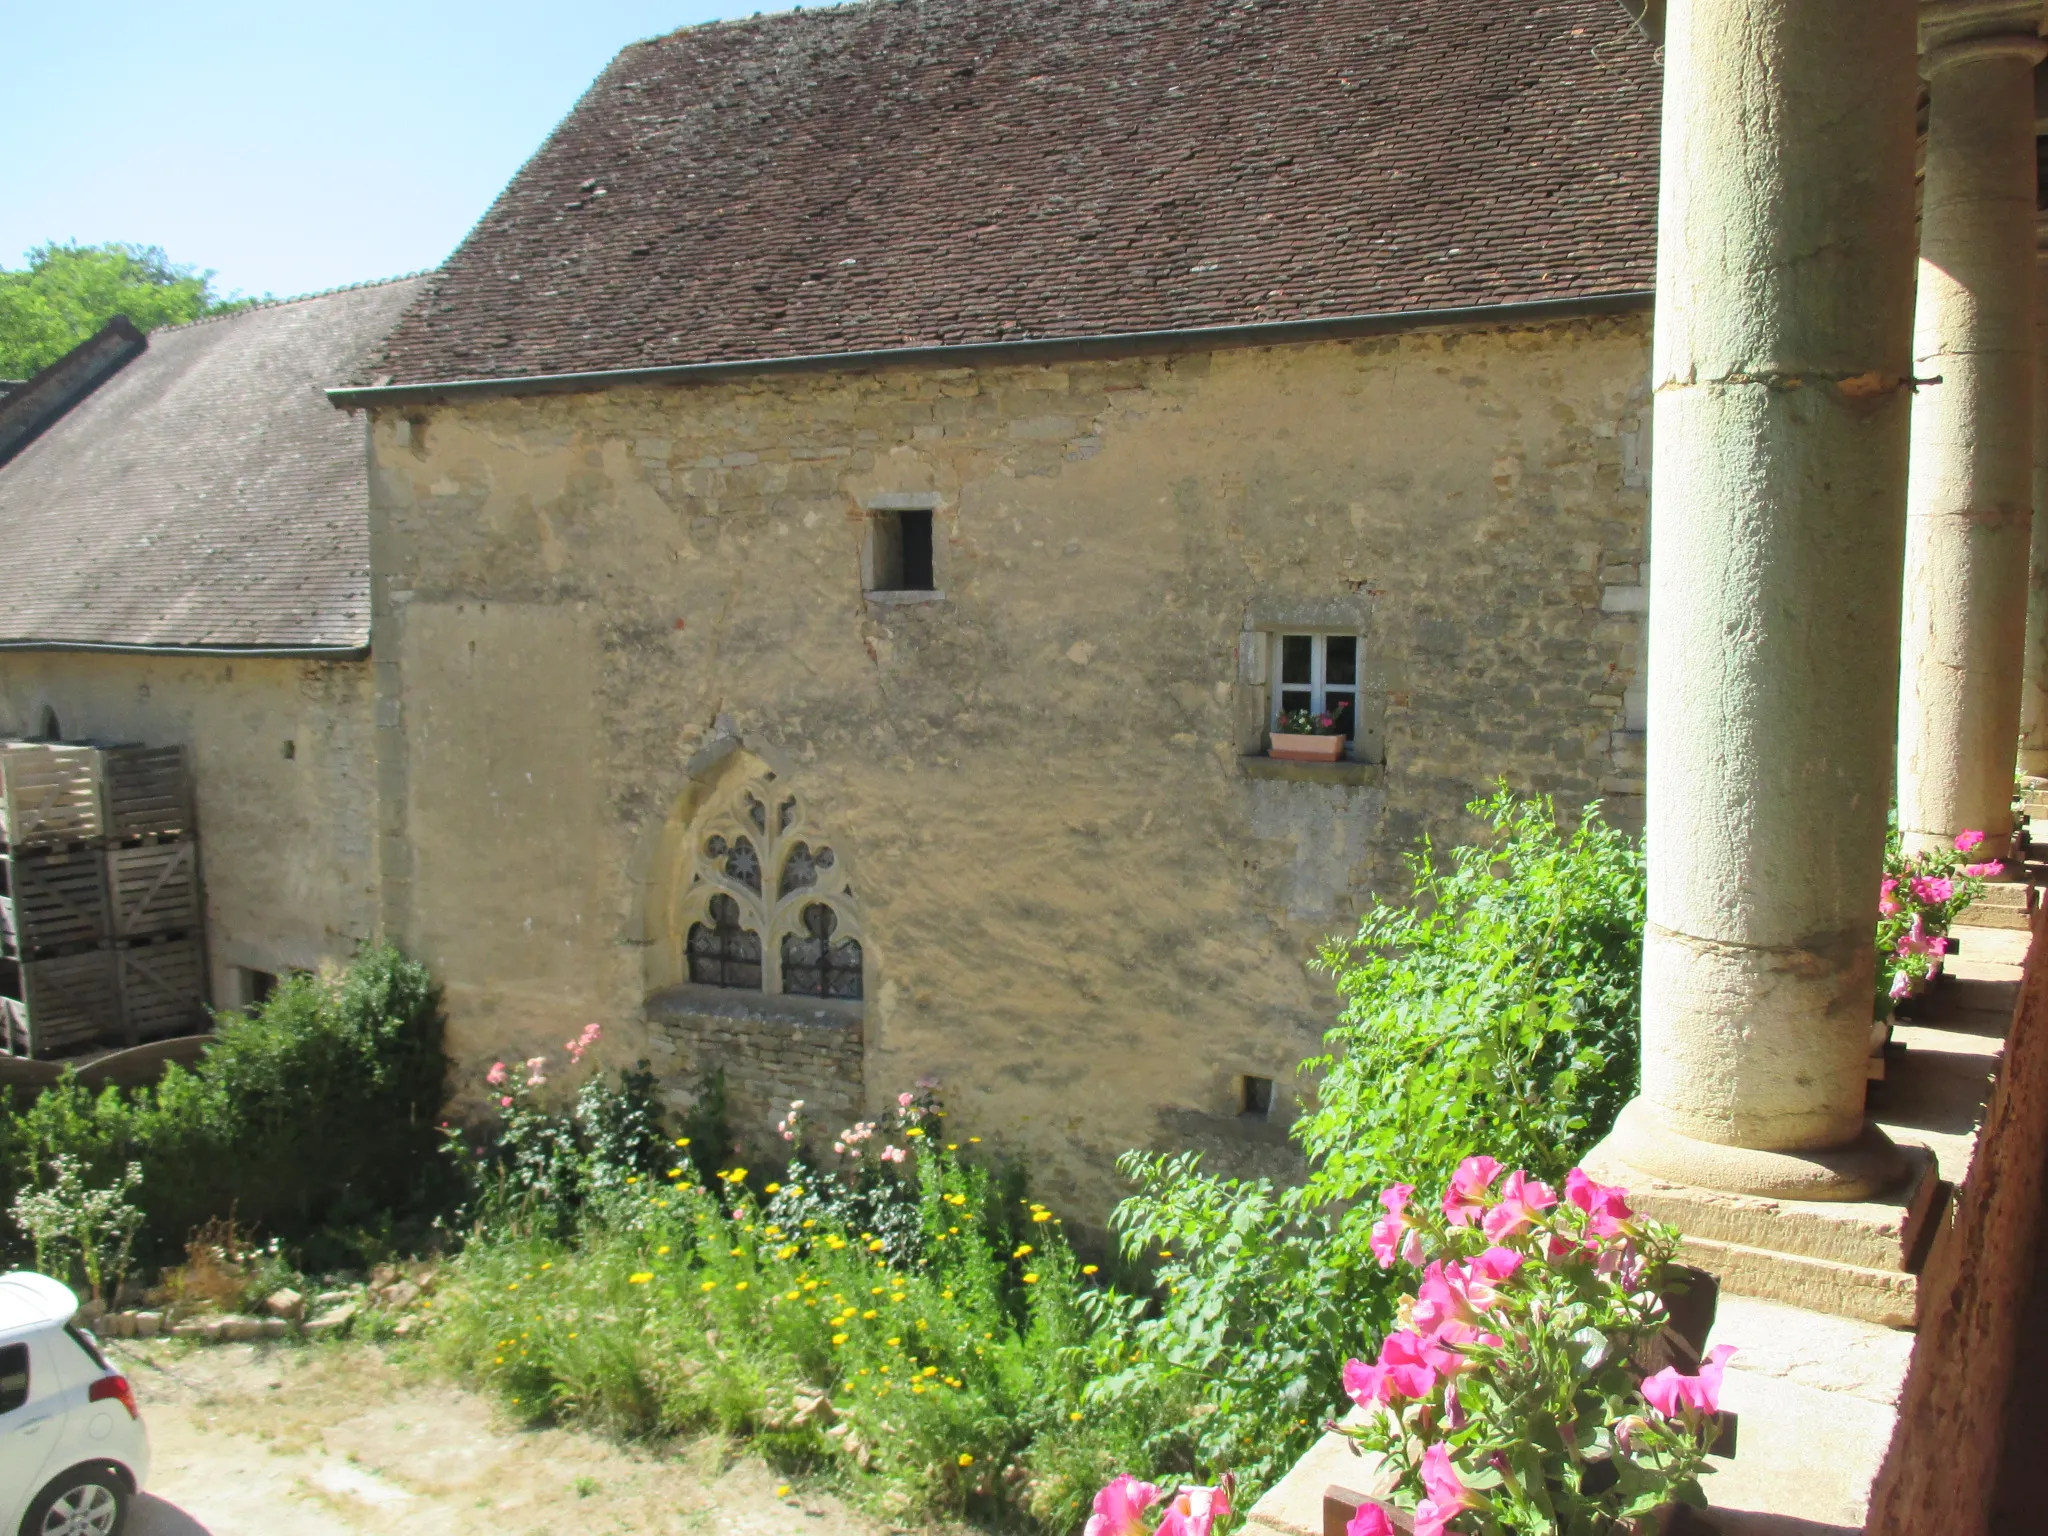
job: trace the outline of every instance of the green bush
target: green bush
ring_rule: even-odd
[[[1562,1175],[1610,1126],[1637,1081],[1640,945],[1645,896],[1640,848],[1590,809],[1574,831],[1561,830],[1549,799],[1518,800],[1504,790],[1470,808],[1491,826],[1490,837],[1439,860],[1428,842],[1411,858],[1414,900],[1374,906],[1352,940],[1327,944],[1321,958],[1346,1004],[1326,1055],[1305,1065],[1321,1074],[1315,1105],[1292,1128],[1310,1164],[1306,1184],[1292,1189],[1205,1174],[1196,1155],[1127,1154],[1119,1166],[1139,1187],[1112,1217],[1128,1256],[1153,1262],[1160,1285],[1157,1311],[1131,1322],[1127,1335],[1140,1357],[1090,1387],[1090,1406],[1121,1405],[1142,1421],[1166,1419],[1153,1405],[1193,1397],[1210,1411],[1194,1420],[1194,1456],[1204,1467],[1233,1468],[1255,1486],[1270,1481],[1305,1449],[1340,1396],[1342,1363],[1374,1341],[1392,1319],[1395,1290],[1368,1248],[1377,1190],[1397,1182],[1440,1186],[1465,1156],[1481,1150],[1547,1179]],[[1177,1427],[1161,1459],[1185,1457]]]
[[[156,1086],[93,1092],[69,1076],[31,1101],[13,1105],[0,1132],[0,1194],[43,1185],[57,1156],[77,1157],[95,1186],[111,1185],[130,1161],[141,1165],[139,1255],[162,1261],[178,1255],[197,1227],[225,1216],[298,1248],[308,1269],[351,1263],[422,1243],[455,1189],[439,1147],[437,1119],[446,1092],[439,996],[423,968],[389,948],[367,949],[338,976],[299,975],[284,980],[258,1011],[219,1016],[214,1040],[191,1069],[173,1065]]]

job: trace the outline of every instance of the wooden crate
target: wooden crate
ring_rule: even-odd
[[[120,939],[186,933],[199,927],[200,907],[196,844],[187,840],[111,847],[104,854],[112,934]]]
[[[11,849],[95,841],[103,835],[100,784],[100,752],[93,747],[34,743],[12,743],[0,748],[0,837]]]
[[[121,996],[114,951],[103,948],[44,959],[0,961],[0,1031],[7,1054],[39,1058],[71,1053],[99,1043],[123,1040]]]
[[[210,1026],[205,1004],[204,959],[200,943],[194,937],[150,942],[123,942],[112,951],[117,961],[120,998],[124,1013],[124,1036],[130,1044],[202,1031]]]
[[[100,851],[88,849],[49,853],[0,852],[0,954],[36,957],[103,943],[111,934],[106,865]]]
[[[144,837],[169,838],[190,837],[193,833],[192,797],[184,747],[153,747],[125,745],[103,749],[101,773],[102,818],[107,838],[120,841]]]

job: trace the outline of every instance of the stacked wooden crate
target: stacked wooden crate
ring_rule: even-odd
[[[106,1045],[128,1045],[204,1029],[207,1023],[198,862],[189,780],[183,748],[103,747],[53,743],[0,743],[0,1053],[43,1058]]]

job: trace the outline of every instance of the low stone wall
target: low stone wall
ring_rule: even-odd
[[[2048,1157],[2048,936],[2037,915],[2019,1005],[1970,1175],[1949,1216],[1956,1229],[1938,1244],[1920,1283],[1924,1309],[1891,1447],[1877,1482],[1865,1531],[1871,1536],[1976,1536],[1989,1531],[2001,1451],[2009,1435],[2039,1435],[2039,1425],[2014,1422],[2007,1410],[2015,1354],[2032,1271],[2032,1255],[2043,1212],[2043,1171]]]
[[[830,1133],[859,1119],[865,1110],[863,1020],[859,1008],[825,1002],[806,1007],[795,999],[777,998],[775,1009],[710,993],[710,989],[686,987],[655,995],[647,1007],[651,1062],[670,1091],[673,1109],[685,1109],[698,1081],[716,1071],[724,1072],[729,1122],[740,1145],[763,1145],[791,1101],[800,1098],[812,1123]]]

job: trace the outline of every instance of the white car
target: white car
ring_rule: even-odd
[[[149,1469],[149,1444],[129,1382],[109,1365],[92,1336],[74,1323],[79,1301],[69,1287],[37,1273],[0,1274],[0,1536],[116,1536]]]

